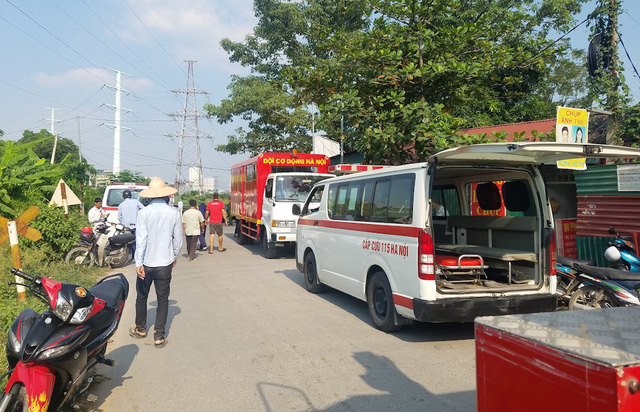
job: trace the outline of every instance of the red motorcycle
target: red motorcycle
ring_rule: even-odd
[[[18,269],[12,269],[12,273],[24,279],[23,285],[32,291],[33,295],[50,306],[42,314],[26,308],[14,321],[8,333],[7,352],[9,378],[0,401],[0,412],[47,411],[57,411],[64,405],[72,405],[79,394],[87,389],[92,380],[95,367],[100,363],[112,366],[116,363],[105,357],[107,343],[118,327],[129,289],[128,281],[121,273],[108,276],[89,289],[76,285],[60,282],[44,277],[30,275]]]

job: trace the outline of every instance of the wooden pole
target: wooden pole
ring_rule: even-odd
[[[20,256],[19,249],[18,233],[15,221],[8,221],[7,226],[8,230],[13,262],[13,267],[21,270],[22,268]],[[25,282],[22,278],[17,275],[16,274],[15,278],[17,285],[16,284],[18,300],[21,302],[26,302],[26,287],[20,284]]]

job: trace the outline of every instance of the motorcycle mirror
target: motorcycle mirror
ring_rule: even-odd
[[[610,227],[609,229],[609,233],[613,235],[616,235],[617,233],[616,229],[614,227]]]

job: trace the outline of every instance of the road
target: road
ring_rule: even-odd
[[[89,389],[89,401],[80,408],[92,411],[262,411],[273,412],[296,411],[475,411],[475,360],[472,324],[414,324],[395,334],[386,334],[373,328],[365,303],[333,290],[316,295],[306,292],[301,274],[296,269],[293,251],[273,260],[264,259],[259,245],[236,245],[230,226],[225,235],[226,252],[199,252],[195,262],[188,262],[185,250],[173,272],[168,323],[168,345],[161,349],[154,348],[152,330],[144,340],[133,339],[127,334],[135,313],[135,277],[133,264],[121,269],[132,284],[122,322],[109,347],[108,356],[119,363],[113,368],[100,366],[99,375]],[[149,325],[155,320],[155,295],[150,293]]]

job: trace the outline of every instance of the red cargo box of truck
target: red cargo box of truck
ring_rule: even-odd
[[[559,411],[624,412],[640,411],[640,307],[626,307],[580,311],[567,311],[521,315],[495,316],[477,318],[475,322],[476,344],[477,412],[514,411],[522,412]]]

